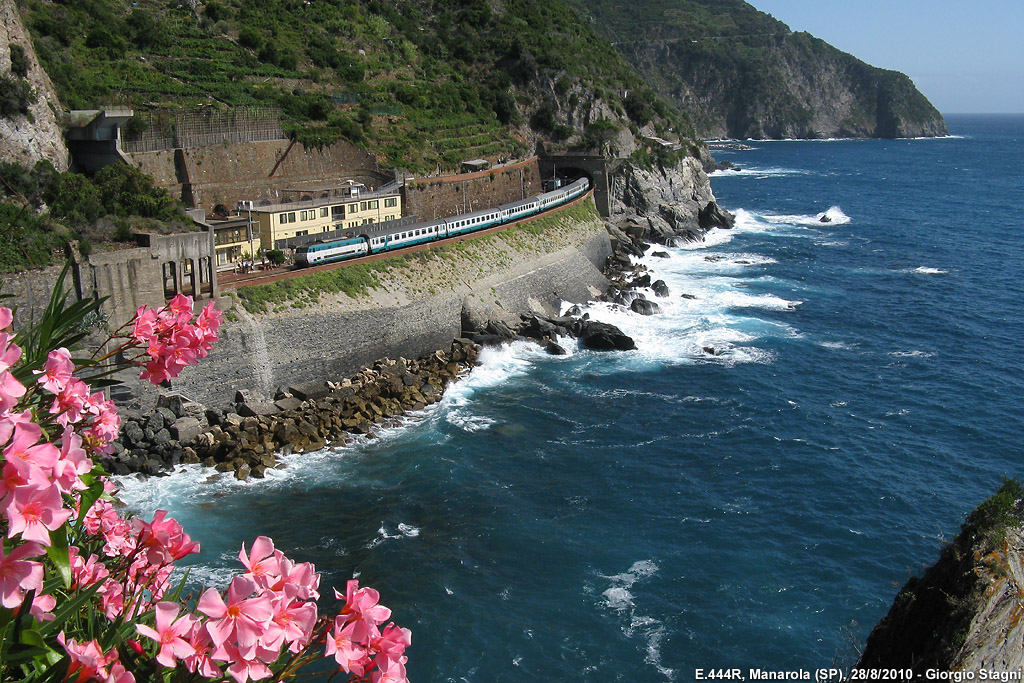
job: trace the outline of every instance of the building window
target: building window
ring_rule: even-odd
[[[367,202],[368,208],[372,210],[375,210],[379,208],[379,200],[371,200]]]
[[[350,204],[348,208],[350,213],[357,213],[359,210],[359,204],[355,203],[351,204]]]
[[[384,203],[384,208],[389,208],[397,206],[397,198],[391,197],[393,198],[385,198]]]
[[[317,214],[316,210],[305,210],[300,212],[300,218],[302,221],[313,220],[315,219]]]
[[[329,211],[329,207],[322,207],[320,210],[320,217],[325,218],[328,216]]]

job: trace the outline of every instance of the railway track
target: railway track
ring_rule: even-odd
[[[352,258],[341,262],[300,268],[294,266],[282,267],[273,270],[248,273],[230,273],[218,276],[218,283],[222,291],[233,290],[247,286],[271,283],[305,274],[332,270],[358,263],[367,263],[403,254],[414,253],[430,249],[439,245],[458,243],[476,237],[500,232],[522,224],[527,223],[550,214],[544,213],[509,223],[466,234],[459,235],[401,249]],[[560,206],[559,210],[578,204],[592,196],[594,190],[590,190],[577,198]]]

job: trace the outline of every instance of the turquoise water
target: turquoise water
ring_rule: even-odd
[[[144,483],[127,482],[126,496],[134,510],[169,509],[204,546],[192,576],[221,585],[228,582],[240,544],[265,533],[294,559],[314,562],[336,586],[356,572],[414,633],[408,670],[413,681],[689,681],[698,667],[814,668],[847,663],[909,575],[934,559],[942,542],[955,535],[965,514],[1021,467],[1022,279],[1020,191],[1024,117],[948,117],[951,139],[884,141],[755,142],[755,150],[717,153],[744,170],[716,174],[711,182],[721,204],[739,214],[735,230],[711,232],[706,243],[643,261],[672,288],[662,316],[646,318],[598,304],[590,314],[617,324],[637,339],[639,351],[607,354],[578,350],[566,357],[549,357],[527,344],[486,351],[484,364],[451,390],[442,404],[359,446],[298,458],[268,480],[243,484],[195,470]]]

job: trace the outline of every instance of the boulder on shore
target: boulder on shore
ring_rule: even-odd
[[[644,298],[638,297],[631,302],[630,306],[631,310],[641,315],[648,316],[662,313],[659,305]]]
[[[579,336],[580,340],[585,347],[594,350],[632,350],[637,348],[634,340],[615,326],[608,323],[588,320],[583,322]]]

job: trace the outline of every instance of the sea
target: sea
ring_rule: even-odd
[[[481,364],[449,390],[442,402],[372,437],[343,448],[284,458],[286,467],[245,483],[190,466],[164,478],[119,480],[130,511],[144,516],[167,509],[203,547],[190,563],[190,584],[224,586],[239,569],[238,550],[264,534],[294,560],[314,562],[323,575],[323,610],[337,609],[331,590],[352,577],[378,589],[396,622],[413,630],[408,667],[411,681],[691,681],[711,669],[796,671],[849,666],[903,583],[935,560],[970,511],[1009,478],[1024,473],[1022,390],[1024,375],[1024,115],[950,115],[945,139],[749,141],[750,150],[715,150],[739,169],[712,174],[717,201],[737,216],[735,228],[712,230],[701,243],[652,250],[640,262],[670,287],[660,315],[645,317],[603,302],[585,306],[591,317],[613,323],[635,338],[637,351],[590,352],[565,339],[570,354],[554,357],[525,342],[485,350]]]

